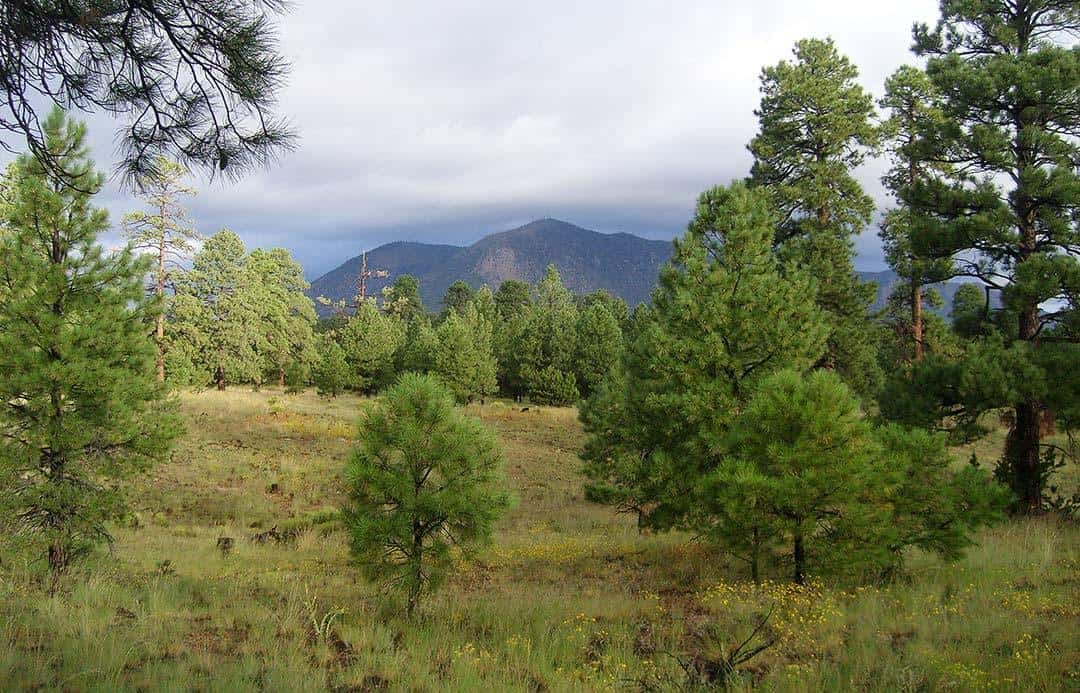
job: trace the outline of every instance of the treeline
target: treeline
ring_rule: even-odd
[[[486,285],[475,291],[461,280],[449,286],[440,314],[430,314],[420,301],[418,280],[408,275],[399,276],[384,292],[381,303],[371,299],[362,302],[351,316],[341,312],[324,322],[318,350],[322,356],[313,374],[320,391],[333,395],[346,387],[368,393],[383,389],[404,372],[437,374],[462,403],[499,394],[540,404],[568,405],[591,393],[617,361],[630,316],[625,302],[602,291],[576,297],[566,289],[556,268],[549,265],[543,278],[533,287],[515,279],[503,282],[494,292]]]
[[[259,386],[268,382],[295,389],[316,385],[321,393],[333,397],[347,390],[368,394],[380,392],[405,372],[437,374],[462,403],[498,395],[549,405],[570,405],[591,394],[617,361],[632,317],[625,302],[602,291],[575,297],[567,290],[553,265],[533,288],[518,280],[504,281],[494,293],[487,285],[475,290],[459,280],[447,290],[441,313],[431,314],[421,302],[417,279],[401,274],[379,297],[336,304],[334,316],[318,321],[300,267],[284,249],[246,251],[237,235],[225,229],[205,239],[190,261],[190,268],[171,271],[163,282],[173,287],[166,299],[160,342],[165,378],[175,385],[226,388],[230,382]]]

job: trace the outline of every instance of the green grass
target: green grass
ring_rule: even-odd
[[[447,585],[427,602],[417,623],[402,618],[399,601],[364,582],[349,563],[347,541],[332,517],[342,495],[341,469],[349,452],[353,426],[367,400],[235,391],[182,395],[188,431],[171,460],[134,485],[135,518],[114,531],[116,543],[65,578],[63,591],[50,598],[39,583],[41,567],[12,552],[0,559],[0,690],[405,690],[412,691],[666,689],[681,681],[680,661],[704,661],[745,638],[762,614],[773,610],[768,627],[780,641],[743,666],[735,686],[797,691],[868,690],[1079,690],[1080,681],[1080,529],[1054,518],[1016,521],[986,531],[965,559],[953,566],[915,555],[904,583],[863,589],[821,582],[800,590],[781,582],[752,586],[742,566],[682,534],[639,535],[632,519],[584,501],[577,453],[583,438],[573,410],[531,407],[527,413],[503,401],[469,408],[500,435],[517,504],[498,526],[494,544],[475,563],[464,563]],[[274,527],[291,538],[287,543],[256,543],[251,537]],[[223,535],[236,539],[231,555],[223,556],[215,545]],[[994,439],[980,443],[980,457],[992,460]]]

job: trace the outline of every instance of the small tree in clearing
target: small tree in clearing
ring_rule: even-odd
[[[490,540],[493,522],[509,504],[509,497],[503,489],[502,456],[494,435],[479,422],[455,408],[452,394],[432,375],[404,374],[362,424],[357,449],[346,468],[350,494],[343,512],[351,534],[352,553],[369,577],[407,595],[407,613],[412,616],[423,594],[438,586],[452,565],[452,546],[469,555]]]

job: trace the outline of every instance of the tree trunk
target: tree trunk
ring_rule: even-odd
[[[914,359],[917,363],[922,360],[924,355],[922,301],[921,288],[919,283],[912,277],[911,284],[911,301]]]
[[[1037,513],[1042,507],[1042,492],[1039,468],[1041,405],[1035,401],[1023,401],[1014,404],[1014,426],[1007,436],[1005,453],[1012,470],[1011,486],[1017,497],[1017,510],[1023,514]]]
[[[1042,430],[1040,426],[1043,406],[1038,399],[1028,398],[1014,403],[1014,425],[1007,438],[1005,454],[1011,465],[1012,475],[1012,489],[1018,500],[1017,510],[1023,514],[1037,513],[1041,508],[1043,491],[1039,471]],[[1019,195],[1018,208],[1024,212],[1018,215],[1020,221],[1020,255],[1018,266],[1037,252],[1036,214],[1032,201],[1025,195]],[[1037,302],[1031,301],[1021,309],[1018,316],[1018,339],[1030,343],[1036,342],[1039,328],[1039,307]]]
[[[794,535],[793,557],[794,565],[794,582],[799,585],[805,584],[805,554],[802,534],[797,530]]]
[[[157,381],[160,383],[164,382],[165,375],[164,362],[164,306],[162,305],[156,319],[155,339],[157,348],[156,370],[157,374]],[[158,253],[158,263],[155,292],[160,302],[164,300],[165,278],[165,233],[163,228],[159,241]],[[163,207],[162,216],[166,212]]]
[[[756,584],[760,583],[759,563],[760,561],[760,529],[754,526],[750,561],[752,581]]]
[[[283,364],[279,364],[278,375],[278,387],[284,388],[286,384],[286,379],[285,368]]]
[[[414,568],[413,583],[410,587],[407,606],[407,616],[411,619],[419,603],[422,586],[422,581],[423,535],[419,521],[413,521],[413,554]]]
[[[1042,491],[1039,470],[1041,435],[1042,403],[1035,399],[1025,399],[1014,404],[1014,424],[1007,438],[1005,454],[1012,467],[1012,490],[1017,495],[1019,512],[1024,514],[1037,513],[1042,506]],[[1038,327],[1038,305],[1031,305],[1021,311],[1018,320],[1019,339],[1030,342],[1034,341]]]
[[[226,387],[225,373],[223,366],[219,365],[216,371],[216,383],[218,391],[225,391]]]
[[[164,325],[165,319],[163,314],[156,315],[156,327],[155,334],[157,345],[156,370],[156,375],[158,383],[163,383],[165,379],[164,356]]]

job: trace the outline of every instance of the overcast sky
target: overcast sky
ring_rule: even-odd
[[[751,158],[744,147],[755,132],[760,67],[787,58],[797,38],[831,36],[861,70],[861,83],[878,97],[885,77],[900,64],[915,60],[908,50],[913,21],[935,22],[938,4],[932,0],[890,2],[833,0],[677,1],[550,0],[545,3],[317,0],[297,0],[293,12],[280,21],[282,46],[294,66],[279,107],[300,132],[299,148],[272,168],[237,182],[196,180],[202,192],[189,206],[201,232],[211,233],[227,225],[252,246],[287,246],[313,279],[363,249],[400,239],[460,244],[549,215],[600,231],[624,231],[654,238],[669,238],[683,231],[700,190],[747,175]],[[96,156],[103,169],[112,170],[114,122],[99,116],[89,118]],[[860,269],[883,268],[874,228],[858,239]],[[138,203],[112,186],[103,196],[115,220]],[[888,201],[879,183],[881,161],[858,173],[881,207]]]

